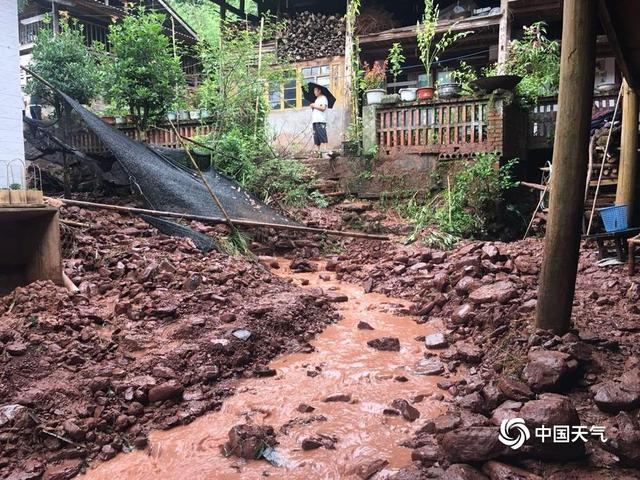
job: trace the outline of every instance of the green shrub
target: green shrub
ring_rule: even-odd
[[[494,153],[486,153],[478,156],[469,162],[456,173],[449,177],[449,186],[444,172],[436,170],[432,176],[431,183],[441,188],[435,192],[432,188],[430,198],[424,203],[418,202],[415,197],[405,203],[399,211],[414,224],[414,232],[409,239],[414,241],[421,230],[431,224],[450,236],[468,238],[485,238],[499,235],[505,224],[509,223],[512,210],[509,205],[505,205],[505,196],[508,190],[516,185],[512,178],[512,172],[517,160],[511,160],[502,166],[498,166],[498,155]],[[447,244],[452,240],[446,236]]]
[[[326,201],[322,195],[313,189],[315,182],[315,175],[307,166],[294,159],[271,158],[258,164],[255,173],[250,179],[247,187],[264,201],[272,203],[276,203],[286,206],[304,206],[312,201],[319,206],[327,206]]]

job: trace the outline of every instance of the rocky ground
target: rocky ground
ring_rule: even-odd
[[[67,479],[82,470],[90,459],[110,459],[119,452],[145,447],[148,430],[186,424],[205,412],[217,408],[230,392],[229,381],[237,376],[271,375],[265,364],[279,353],[312,348],[306,342],[338,317],[325,296],[297,289],[272,275],[261,264],[216,253],[201,254],[188,239],[166,237],[134,217],[72,208],[62,208],[63,219],[90,225],[86,228],[65,227],[65,270],[81,290],[74,294],[49,282],[37,282],[0,299],[0,479]]]
[[[438,386],[455,396],[448,413],[421,425],[405,445],[413,450],[414,463],[396,475],[395,479],[441,478],[445,479],[640,478],[640,315],[640,283],[628,277],[624,266],[602,268],[595,266],[596,252],[585,245],[581,255],[573,314],[573,329],[562,337],[534,328],[537,282],[542,255],[542,242],[536,238],[513,243],[465,242],[450,251],[434,250],[418,243],[407,245],[350,240],[342,244],[342,253],[331,255],[326,267],[344,281],[360,283],[364,289],[414,301],[414,311],[424,323],[444,321],[447,331],[424,338],[433,374],[461,373],[460,381],[440,381]],[[571,426],[605,426],[607,442],[601,442],[596,435],[587,435],[588,442],[544,443],[533,437],[534,428],[545,426]],[[503,419],[522,418],[531,429],[531,438],[516,452],[498,441],[498,431]],[[295,254],[297,263],[311,252],[304,247]],[[369,219],[376,213],[366,212]]]
[[[372,210],[370,206],[346,202],[328,210],[308,209],[295,214],[309,225],[399,234],[392,242],[329,239],[278,232],[258,232],[251,247],[258,254],[289,256],[294,271],[316,268],[310,259],[328,258],[325,268],[344,281],[359,284],[364,289],[410,300],[421,322],[443,322],[447,330],[425,338],[425,364],[432,374],[446,377],[437,386],[453,395],[448,414],[416,422],[416,431],[404,444],[413,450],[413,463],[394,476],[395,480],[434,479],[640,478],[640,359],[640,284],[621,267],[595,267],[596,252],[585,246],[580,260],[572,330],[560,337],[533,327],[542,244],[537,238],[513,243],[465,242],[446,252],[417,243],[404,245],[399,241],[408,230],[397,217]],[[257,264],[213,253],[201,255],[189,240],[166,237],[131,217],[64,208],[64,218],[92,225],[89,229],[76,228],[65,269],[82,290],[75,295],[46,282],[32,285],[0,299],[0,360],[2,367],[0,390],[0,477],[66,479],[81,470],[89,458],[109,459],[121,450],[145,447],[147,430],[176,426],[220,405],[234,376],[271,375],[264,365],[278,353],[307,348],[306,342],[336,318],[327,295],[295,289]],[[606,426],[606,444],[587,434],[589,442],[543,443],[533,437],[533,428],[543,426]],[[517,452],[498,442],[499,426],[504,418],[523,418],[532,431],[532,437]],[[210,233],[214,229],[194,224],[199,230]]]

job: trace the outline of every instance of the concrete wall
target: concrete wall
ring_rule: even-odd
[[[19,61],[18,26],[17,4],[16,0],[0,0],[0,76],[1,80],[0,85],[0,187],[7,187],[9,182],[7,178],[7,166],[10,161],[16,159],[24,160],[24,150],[22,128],[22,116],[23,102],[20,84]],[[15,177],[19,176],[19,166],[15,167]]]
[[[292,154],[303,154],[314,150],[310,108],[302,108],[277,111],[270,111],[268,118],[271,141],[276,149]],[[328,149],[340,149],[343,140],[345,131],[343,108],[337,106],[328,110],[327,134],[329,142]]]

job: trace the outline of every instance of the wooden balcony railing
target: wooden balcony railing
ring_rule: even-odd
[[[538,105],[532,108],[529,114],[529,128],[527,144],[529,149],[549,148],[553,147],[556,117],[558,105],[557,104],[557,97],[545,97],[540,99]],[[594,114],[605,109],[614,109],[617,97],[616,93],[606,95],[598,95],[594,97],[593,110]]]
[[[173,148],[182,148],[181,143],[169,124],[165,125],[161,124],[150,129],[147,133],[146,142],[152,145]],[[75,148],[86,153],[101,155],[108,152],[104,145],[94,133],[90,131],[83,131],[81,132],[75,132],[71,139],[70,144]],[[176,127],[181,136],[188,138],[209,133],[213,128],[211,124],[194,120],[188,121],[181,121]],[[118,127],[120,131],[135,140],[142,141],[142,135],[133,125],[122,125]]]
[[[399,153],[416,154],[432,153],[444,158],[455,157],[464,157],[473,153],[502,150],[503,128],[502,122],[503,102],[502,98],[476,97],[467,97],[458,99],[385,105],[377,109],[377,141],[380,152],[384,155],[393,156]]]

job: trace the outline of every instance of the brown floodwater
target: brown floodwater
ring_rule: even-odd
[[[356,478],[355,467],[377,459],[389,460],[389,469],[401,467],[410,462],[410,450],[399,446],[420,424],[446,411],[446,404],[429,398],[414,404],[422,416],[413,424],[401,417],[384,415],[383,410],[395,399],[440,393],[435,384],[441,377],[418,375],[414,369],[424,357],[425,346],[414,338],[434,332],[434,325],[418,325],[410,315],[397,313],[407,311],[408,302],[373,293],[365,294],[360,286],[336,281],[333,273],[330,281],[321,280],[318,273],[295,274],[282,267],[276,274],[293,278],[294,283],[309,279],[309,288],[319,287],[349,296],[349,302],[335,304],[344,318],[329,327],[312,342],[316,350],[310,354],[298,353],[286,355],[271,362],[270,367],[277,370],[277,377],[238,380],[236,394],[225,400],[220,410],[206,415],[188,425],[165,431],[155,431],[150,434],[148,450],[119,455],[111,461],[97,464],[82,477],[87,480],[135,480],[162,479],[166,480],[247,479],[271,478],[292,480]],[[263,460],[251,461],[223,456],[219,447],[226,441],[229,430],[235,425],[248,422],[272,425],[276,430],[279,443],[276,449],[281,466],[274,466]],[[300,446],[302,439],[319,434],[336,436],[335,451],[322,448],[304,452]],[[382,336],[399,337],[401,352],[381,352],[367,346],[367,341]],[[296,424],[285,434],[279,431],[281,426],[295,419],[307,419],[321,415],[327,420]],[[336,393],[351,394],[352,403],[324,403],[323,398]],[[313,413],[301,414],[297,409],[302,402],[315,407]],[[357,330],[358,321],[367,321],[375,330]],[[314,378],[306,374],[312,370],[319,372]],[[407,377],[405,382],[396,380],[397,375]],[[281,260],[280,265],[288,265],[289,261]]]

